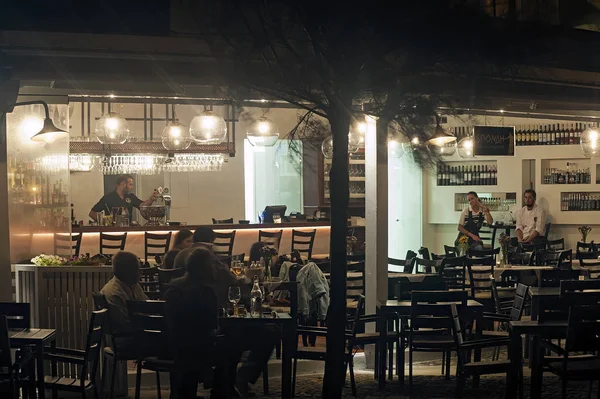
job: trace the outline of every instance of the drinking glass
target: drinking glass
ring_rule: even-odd
[[[232,272],[236,277],[241,275],[243,271],[243,265],[241,262],[237,261],[233,261],[232,267],[231,270]]]
[[[233,312],[234,316],[238,316],[238,309],[237,305],[241,299],[241,294],[240,287],[232,286],[230,286],[228,291],[228,295],[229,303],[230,301],[233,305]]]

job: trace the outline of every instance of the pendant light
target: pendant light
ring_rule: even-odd
[[[100,118],[97,122],[95,128],[95,136],[99,142],[106,145],[113,144],[124,144],[128,139],[130,131],[128,124],[125,118],[114,112],[109,112]]]
[[[447,132],[441,127],[440,122],[440,118],[436,116],[436,126],[433,135],[427,140],[427,144],[430,145],[440,146],[440,147],[453,142],[456,142],[456,137],[453,135]]]
[[[189,148],[191,144],[188,128],[177,121],[169,122],[163,130],[161,135],[162,143],[165,149],[171,151],[180,150],[184,150]]]
[[[474,158],[473,147],[474,147],[473,136],[469,136],[461,139],[458,144],[458,153],[461,158],[465,159],[469,159]]]
[[[591,126],[585,129],[581,135],[580,145],[583,153],[586,157],[600,157],[600,132],[598,127]]]
[[[189,132],[192,140],[199,144],[213,145],[222,143],[226,139],[227,133],[227,124],[223,118],[213,112],[212,106],[204,106],[204,111],[193,118],[190,124]]]
[[[270,147],[275,145],[279,138],[279,132],[275,123],[267,117],[261,117],[253,122],[248,128],[247,133],[247,138],[251,145],[261,147]]]

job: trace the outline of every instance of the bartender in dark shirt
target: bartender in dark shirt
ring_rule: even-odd
[[[133,207],[138,208],[143,205],[145,206],[152,205],[156,199],[158,194],[155,190],[148,200],[143,201],[136,196],[133,192],[134,187],[133,176],[129,175],[122,175],[117,178],[115,190],[103,196],[95,206],[90,211],[89,216],[94,220],[98,220],[98,214],[103,211],[107,214],[111,212],[113,208],[126,208],[129,215],[132,214]]]

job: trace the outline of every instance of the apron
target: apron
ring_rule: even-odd
[[[466,223],[462,225],[467,231],[478,236],[479,236],[479,232],[483,224],[484,220],[483,213],[479,213],[476,217],[473,216],[473,212],[469,209]],[[477,242],[470,237],[468,239],[468,245],[471,246]],[[455,246],[458,245],[458,238],[463,235],[460,231],[455,242]]]

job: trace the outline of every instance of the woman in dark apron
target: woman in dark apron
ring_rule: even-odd
[[[487,207],[480,202],[478,195],[472,191],[467,194],[467,199],[469,203],[469,207],[465,208],[461,213],[458,226],[459,233],[458,237],[465,235],[468,237],[468,244],[470,249],[481,250],[483,249],[483,245],[479,236],[479,232],[484,222],[484,221],[491,225],[493,223],[493,219]],[[459,242],[457,237],[456,244]]]

